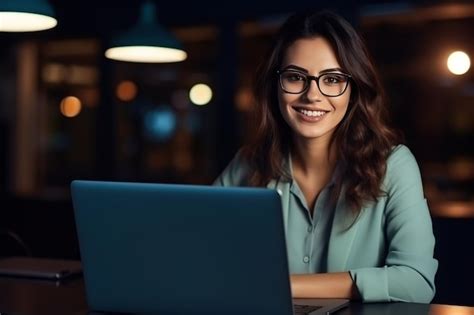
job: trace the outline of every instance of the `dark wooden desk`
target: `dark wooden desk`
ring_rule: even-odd
[[[84,293],[84,285],[82,279],[77,279],[62,283],[5,278],[0,278],[0,314],[15,315],[88,315],[88,310]],[[338,315],[449,315],[474,315],[474,307],[451,306],[447,305],[404,303],[384,303],[372,304],[352,303],[349,307],[336,313]]]
[[[80,314],[81,312],[86,315],[87,306],[84,291],[84,287],[82,279],[77,279],[62,283],[56,283],[53,281],[45,281],[4,278],[0,277],[0,314],[15,315],[40,315],[44,314],[59,315]]]

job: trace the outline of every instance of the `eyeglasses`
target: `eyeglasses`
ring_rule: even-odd
[[[342,95],[346,90],[351,76],[348,74],[335,72],[333,73],[325,73],[319,76],[313,76],[294,70],[280,70],[276,72],[279,76],[280,86],[284,92],[292,94],[299,94],[305,92],[309,87],[312,80],[316,81],[319,91],[324,95],[328,97],[336,97]]]

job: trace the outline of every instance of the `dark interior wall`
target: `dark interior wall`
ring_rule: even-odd
[[[13,46],[11,44],[14,42],[7,38],[5,41],[6,46],[0,50],[0,122],[0,194],[8,192],[8,181],[9,173],[8,164],[10,157],[10,131],[13,126],[12,119],[14,113],[16,76],[15,57],[15,51]]]
[[[71,201],[67,200],[58,201],[58,200],[37,199],[31,198],[17,198],[2,196],[0,200],[2,207],[0,211],[0,257],[5,256],[17,255],[22,256],[45,257],[69,259],[80,259],[79,251],[75,226],[74,216]]]
[[[474,231],[474,218],[467,219],[443,218],[433,218],[433,226],[436,239],[435,256],[439,262],[439,266],[435,281],[437,286],[435,298],[433,303],[445,304],[466,305],[474,306],[474,272],[473,268],[474,264],[474,253],[472,243],[472,231]]]

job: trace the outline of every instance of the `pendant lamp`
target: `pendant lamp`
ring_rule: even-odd
[[[57,25],[57,20],[55,19],[53,10],[49,3],[45,0],[0,0],[0,32],[27,32],[44,30],[52,28]]]
[[[155,9],[154,3],[150,1],[146,1],[142,6],[138,23],[131,29],[111,40],[110,47],[105,51],[105,56],[110,59],[131,62],[154,63],[179,62],[185,60],[187,55],[176,38],[156,22]]]

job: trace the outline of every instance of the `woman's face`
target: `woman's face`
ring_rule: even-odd
[[[342,95],[331,97],[323,95],[319,89],[315,80],[311,80],[308,88],[300,94],[290,94],[284,91],[279,83],[278,93],[279,107],[285,120],[292,129],[295,136],[301,139],[330,139],[336,127],[342,120],[347,110],[351,93],[350,82]],[[288,80],[289,84],[296,84],[299,79],[299,74],[305,74],[318,77],[325,73],[343,73],[332,48],[324,37],[316,37],[307,39],[299,39],[289,46],[284,57],[281,70],[293,70],[297,72],[291,72],[292,76]],[[334,88],[330,85],[338,84],[338,75],[326,77],[325,83],[320,79],[320,86],[327,92]]]

